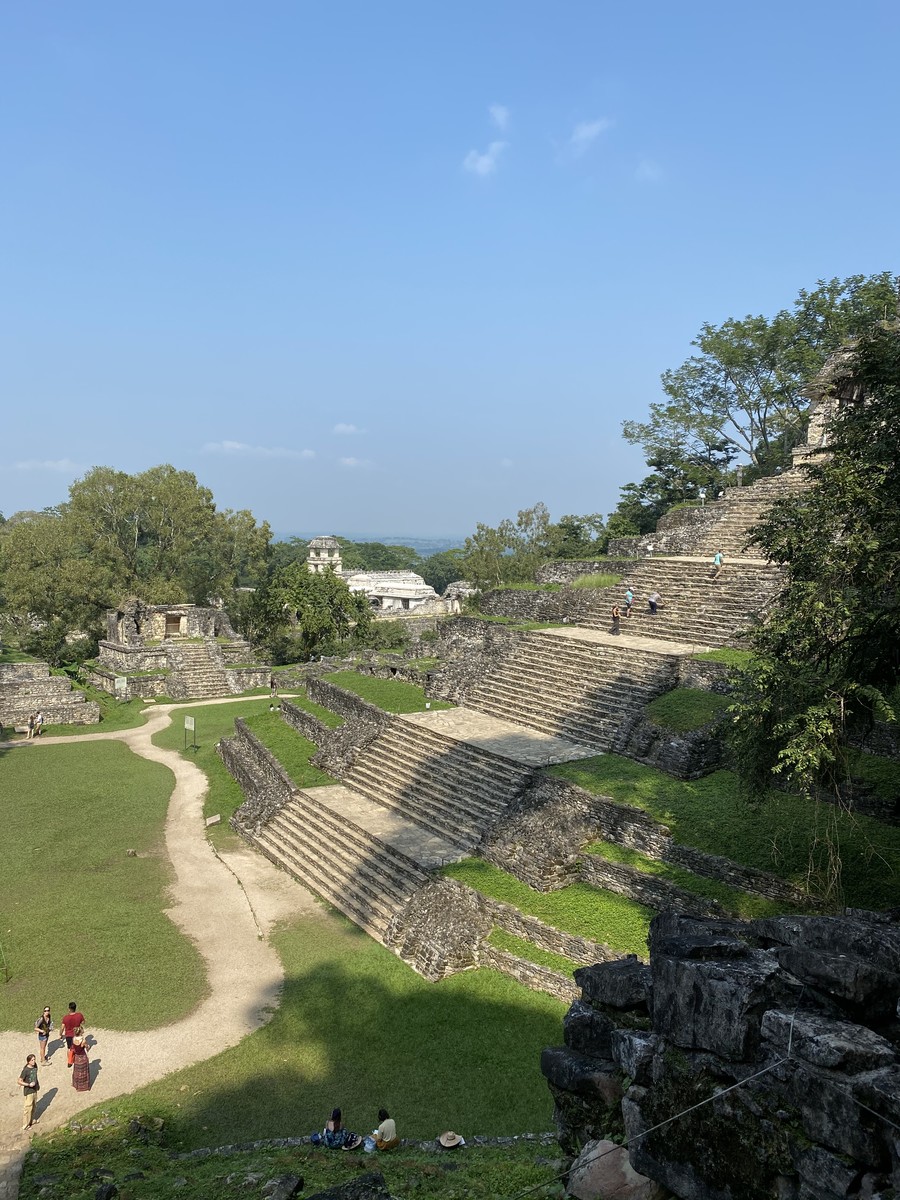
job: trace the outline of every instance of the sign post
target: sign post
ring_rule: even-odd
[[[188,749],[187,735],[190,730],[192,737],[191,748],[195,750],[199,748],[196,742],[195,727],[195,717],[187,715],[184,718],[184,736],[185,744],[184,748]]]

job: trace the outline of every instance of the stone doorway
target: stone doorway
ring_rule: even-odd
[[[165,617],[165,637],[168,638],[180,635],[181,631],[181,616],[177,614],[171,614],[167,613]]]

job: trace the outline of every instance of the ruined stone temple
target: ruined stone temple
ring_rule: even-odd
[[[168,696],[175,698],[226,696],[268,684],[269,666],[258,662],[250,644],[236,634],[224,609],[186,604],[152,605],[133,597],[116,610],[107,612],[107,637],[100,642],[99,662],[91,669],[90,680],[94,685],[122,698]]]
[[[807,446],[797,449],[794,468],[663,519],[653,536],[618,540],[611,551],[617,562],[550,562],[537,575],[556,589],[497,590],[482,597],[482,610],[507,622],[460,615],[440,621],[426,695],[455,707],[407,714],[390,714],[325,678],[308,678],[308,698],[343,718],[339,727],[286,700],[281,707],[284,722],[318,747],[314,760],[337,783],[301,789],[242,720],[218,750],[246,796],[231,825],[245,840],[347,916],[430,981],[476,967],[488,967],[570,1004],[558,1046],[546,1050],[542,1062],[563,1150],[574,1155],[586,1142],[585,1175],[608,1147],[644,1176],[637,1191],[570,1190],[572,1196],[625,1195],[657,1200],[892,1200],[900,1194],[900,913],[887,907],[900,892],[900,852],[870,868],[888,882],[874,892],[886,911],[824,912],[821,895],[777,862],[692,843],[677,821],[599,789],[601,755],[616,755],[686,783],[710,775],[722,765],[721,714],[682,731],[656,718],[653,702],[678,688],[707,711],[732,690],[728,667],[704,652],[738,646],[783,588],[782,569],[748,544],[752,527],[776,499],[800,501],[812,483],[803,464],[827,446],[829,406],[856,393],[844,357],[820,376]],[[643,960],[617,949],[601,915],[576,934],[441,870],[447,863],[477,857],[539,893],[584,886],[598,890],[597,914],[617,896],[656,912]],[[860,793],[841,799],[880,830],[900,822],[900,799]],[[896,727],[876,722],[864,746],[888,770],[900,760]],[[628,581],[636,596],[635,610],[613,637],[608,616]],[[570,585],[601,570],[621,575],[621,583],[603,590]],[[592,759],[583,787],[553,765]],[[709,558],[721,548],[726,568],[712,582]],[[693,1111],[657,1132],[653,1127],[688,1109]],[[646,604],[653,591],[662,594],[656,614]],[[788,914],[742,919],[754,910]],[[626,1153],[611,1139],[634,1138]]]
[[[26,725],[30,714],[42,713],[46,724],[91,724],[99,721],[99,707],[96,701],[87,701],[83,692],[76,690],[67,676],[51,674],[48,664],[41,662],[0,663],[0,724],[22,729]]]
[[[352,592],[365,593],[374,612],[395,615],[418,610],[421,615],[449,612],[449,602],[442,600],[420,575],[411,571],[379,571],[346,573],[343,569],[340,544],[335,536],[318,536],[310,541],[307,561],[308,569],[314,573],[321,573],[329,569],[343,578]]]

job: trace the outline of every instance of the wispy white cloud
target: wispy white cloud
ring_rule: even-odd
[[[373,464],[368,460],[361,459],[354,457],[343,457],[338,460],[341,466],[350,469],[370,468]]]
[[[337,435],[355,435],[364,433],[364,430],[351,423],[345,423],[341,422],[334,425],[332,432]]]
[[[462,165],[464,170],[481,177],[488,176],[496,170],[500,156],[508,144],[503,141],[495,141],[490,144],[485,152],[480,153],[476,150],[470,150],[464,159]]]
[[[614,123],[610,118],[598,118],[591,121],[580,122],[576,124],[569,139],[568,145],[571,151],[577,156],[584,154],[593,144],[600,135],[612,127]]]
[[[490,105],[488,111],[492,122],[496,128],[502,132],[508,127],[510,116],[510,112],[509,108],[503,105],[495,103]]]
[[[229,440],[225,440],[218,442],[209,442],[204,444],[201,449],[201,453],[262,458],[310,459],[315,457],[315,452],[309,449],[295,450],[283,447],[272,447],[256,446],[241,442]]]
[[[68,458],[56,460],[42,460],[32,459],[15,462],[15,468],[22,471],[45,470],[66,473],[78,473],[84,469]]]
[[[640,161],[635,171],[635,179],[640,182],[653,183],[660,182],[664,176],[664,172],[658,163],[650,159],[645,158]]]

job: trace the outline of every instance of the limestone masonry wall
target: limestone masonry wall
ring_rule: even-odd
[[[229,772],[239,784],[245,796],[244,802],[235,813],[230,822],[236,832],[254,834],[292,799],[297,790],[296,786],[271,753],[247,728],[243,718],[236,718],[235,733],[231,738],[221,740],[216,749]]]
[[[536,581],[540,583],[550,583],[571,584],[575,579],[594,574],[614,574],[625,575],[637,560],[633,555],[628,557],[609,558],[590,560],[560,560],[547,563],[541,566],[536,573]]]
[[[563,1022],[564,1046],[546,1048],[540,1063],[555,1103],[555,1116],[561,1144],[570,1153],[616,1133],[627,1137],[632,1167],[684,1200],[844,1200],[895,1196],[900,1185],[900,1058],[896,1004],[900,981],[900,921],[894,916],[853,911],[837,917],[776,917],[746,923],[660,915],[651,923],[649,967],[633,959],[584,967],[574,973],[580,993]]]
[[[460,617],[450,621],[442,622],[439,627],[439,654],[443,661],[440,671],[434,675],[427,689],[427,694],[432,698],[448,700],[457,703],[464,703],[466,694],[495,668],[497,664],[510,656],[518,642],[525,636],[525,632],[475,617]]]

